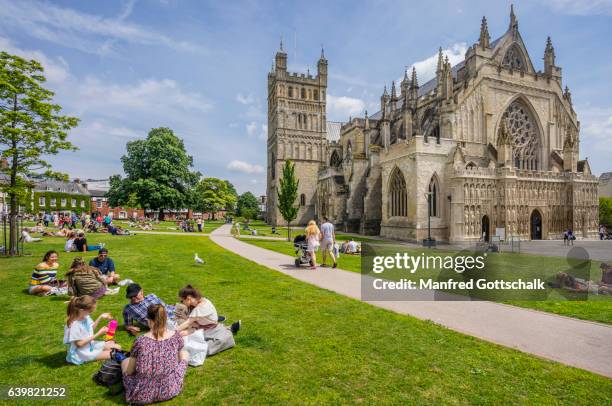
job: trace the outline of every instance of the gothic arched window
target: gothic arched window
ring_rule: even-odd
[[[331,155],[330,162],[330,166],[334,168],[339,168],[342,162],[342,161],[338,154],[336,150],[334,150]]]
[[[439,193],[439,186],[437,180],[434,175],[431,180],[429,184],[428,190],[429,194],[429,214],[433,217],[437,217],[439,213],[438,207]]]
[[[314,100],[319,101],[319,95],[318,90],[315,89],[314,92]]]
[[[275,155],[273,154],[271,154],[270,162],[271,176],[272,179],[275,179]]]
[[[504,56],[502,63],[503,66],[511,69],[520,70],[526,70],[526,65],[525,58],[521,49],[517,44],[514,44],[509,47]]]
[[[290,86],[288,88],[288,97],[291,98],[293,97],[293,88],[294,87]]]
[[[390,216],[407,216],[407,194],[406,183],[403,175],[397,167],[393,171],[390,180],[389,194],[388,197],[389,212]]]
[[[519,100],[514,100],[503,114],[502,119],[506,121],[509,135],[512,142],[513,152],[513,158],[515,163],[515,167],[520,169],[539,170],[540,138],[536,122],[532,114],[525,104]]]
[[[306,198],[305,194],[301,194],[300,197],[300,206],[305,206],[306,204]]]
[[[301,97],[302,99],[306,99],[306,92],[304,88],[302,88],[301,91]]]

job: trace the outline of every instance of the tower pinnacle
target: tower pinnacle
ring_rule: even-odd
[[[514,30],[518,29],[518,22],[516,16],[514,12],[513,4],[511,4],[510,13],[510,20],[509,29],[511,30],[515,29]]]
[[[483,16],[481,23],[481,27],[480,31],[479,42],[480,46],[484,49],[489,47],[490,37],[488,30],[488,28],[487,21],[485,16]]]

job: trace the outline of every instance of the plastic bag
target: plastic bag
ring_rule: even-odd
[[[183,350],[187,351],[189,354],[188,364],[192,366],[198,366],[203,365],[207,355],[208,349],[208,344],[205,339],[204,335],[204,331],[202,329],[198,329],[191,334],[187,336],[183,337],[184,341],[184,345]]]

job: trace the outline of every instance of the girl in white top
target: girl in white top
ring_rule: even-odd
[[[308,244],[308,252],[310,253],[311,261],[311,269],[316,269],[316,251],[320,244],[321,237],[321,233],[314,220],[310,220],[306,229],[306,236]]]
[[[107,333],[108,329],[106,326],[99,329],[97,333],[93,332],[99,323],[101,319],[110,319],[111,315],[108,313],[101,314],[94,323],[90,315],[96,308],[96,301],[92,296],[85,295],[80,297],[73,297],[68,304],[67,317],[66,324],[64,328],[64,344],[69,345],[67,356],[66,358],[67,362],[78,365],[91,361],[98,360],[110,359],[111,349],[121,349],[121,347],[113,341],[96,341],[95,339]]]

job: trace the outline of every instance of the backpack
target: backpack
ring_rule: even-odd
[[[98,385],[105,386],[109,387],[122,382],[122,372],[120,363],[112,359],[109,359],[104,362],[97,373],[93,374],[92,378]]]

